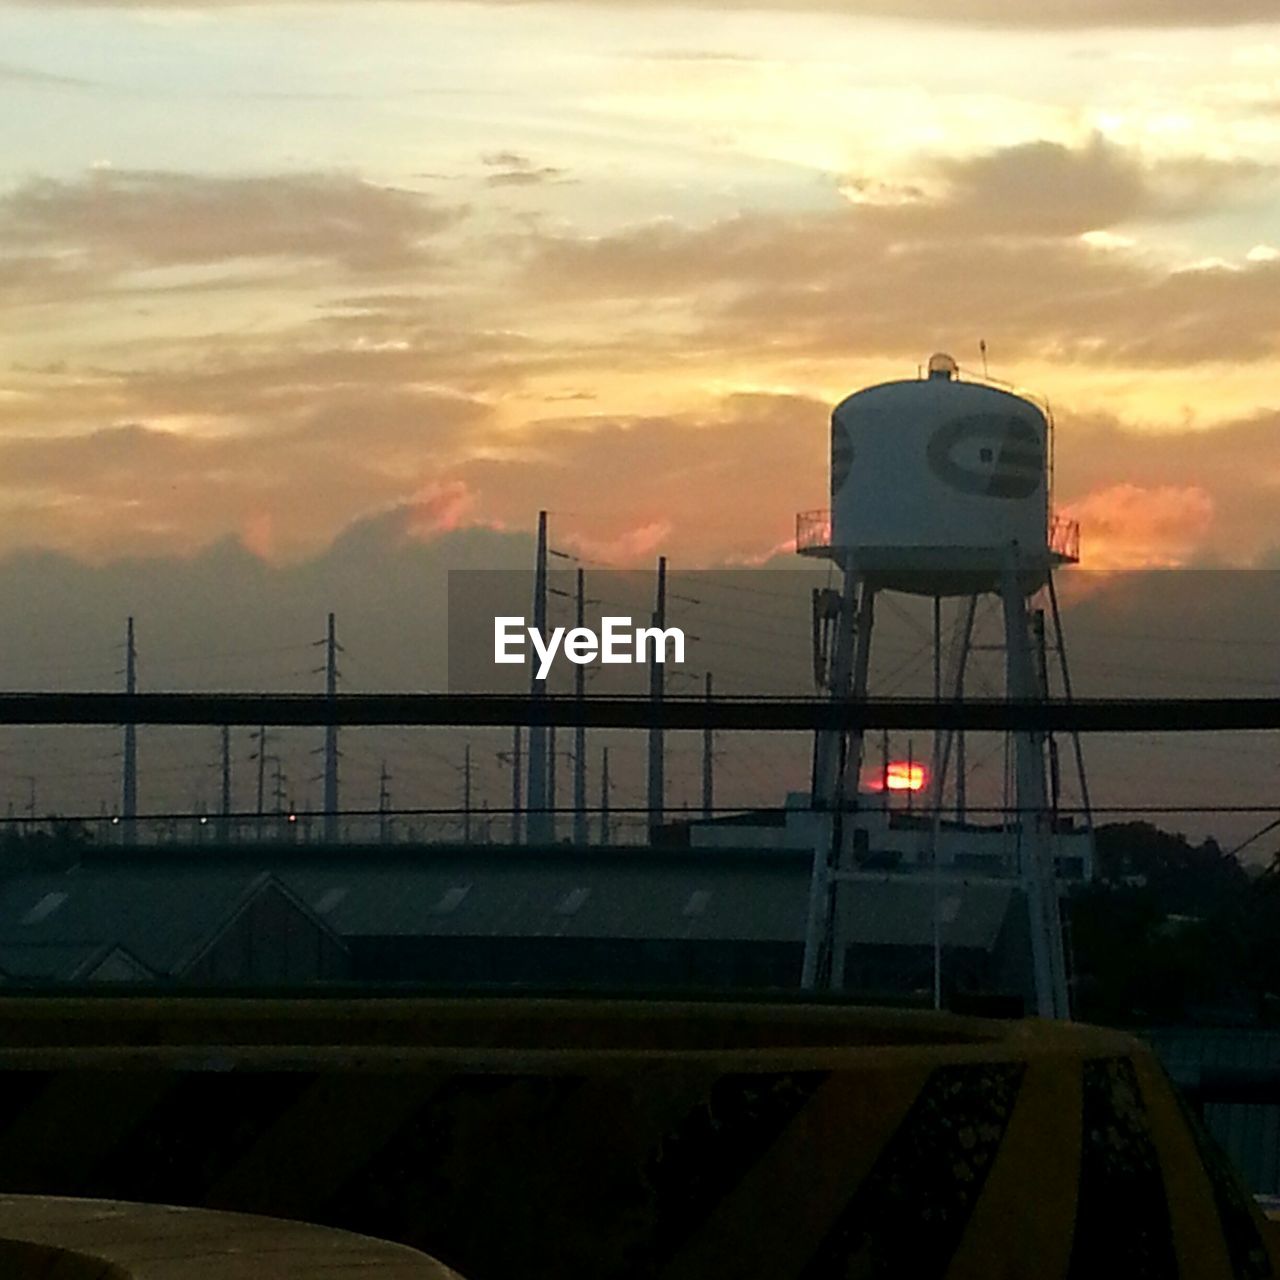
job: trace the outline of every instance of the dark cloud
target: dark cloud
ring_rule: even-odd
[[[91,366],[65,361],[12,369],[6,398],[0,398],[0,428],[19,435],[35,431],[90,430],[109,422],[150,421],[169,416],[219,422],[232,433],[251,427],[265,433],[291,428],[330,408],[367,430],[386,416],[396,419],[417,414],[422,405],[476,403],[518,390],[534,374],[580,375],[592,359],[590,351],[503,330],[490,331],[461,317],[453,328],[440,329],[440,308],[426,298],[404,306],[323,316],[309,325],[257,338],[228,334],[176,339],[157,352],[144,343],[121,346],[114,367]],[[597,360],[617,363],[612,345]]]
[[[28,254],[0,255],[0,300],[9,305],[64,301],[80,298],[101,284],[103,276],[93,264],[82,259],[74,260],[55,254]]]
[[[0,197],[0,233],[8,245],[83,255],[98,268],[124,269],[227,262],[239,259],[321,260],[356,270],[383,270],[420,264],[428,253],[427,242],[458,219],[459,214],[417,193],[370,184],[346,173],[306,173],[230,177],[104,169],[73,181],[34,179]]]
[[[135,423],[52,436],[14,435],[0,439],[0,470],[7,499],[4,544],[56,546],[93,558],[195,550],[231,533],[239,534],[264,556],[289,557],[325,544],[339,528],[378,507],[419,500],[433,504],[421,514],[425,525],[454,523],[470,495],[440,492],[435,476],[457,460],[463,441],[486,420],[488,409],[474,401],[398,387],[379,394],[327,398],[285,424],[256,420],[250,429],[212,432],[180,431]]]
[[[840,212],[782,216],[754,214],[729,218],[699,229],[668,219],[597,238],[547,234],[532,244],[531,266],[540,284],[579,285],[598,294],[678,294],[718,282],[731,284],[792,278],[806,285],[834,277],[865,256],[943,242],[961,258],[975,238],[1057,240],[1091,231],[1203,214],[1267,192],[1277,183],[1278,170],[1249,163],[1195,159],[1146,163],[1133,153],[1099,138],[1076,150],[1045,140],[971,157],[926,161],[919,181],[889,187],[852,174],[842,184],[854,203]]]
[[[1237,269],[1211,268],[1170,273],[1129,254],[1100,251],[1079,243],[1016,244],[977,241],[966,245],[922,246],[900,253],[864,256],[821,277],[751,284],[706,319],[702,340],[724,347],[740,347],[767,329],[773,354],[830,355],[854,351],[918,358],[920,353],[952,342],[956,334],[982,335],[1004,360],[1046,358],[1059,363],[1157,368],[1213,362],[1238,363],[1271,359],[1280,351],[1280,265],[1263,262]],[[800,252],[807,257],[816,247],[810,243]]]
[[[696,228],[667,219],[599,237],[538,233],[526,245],[526,269],[532,289],[586,301],[671,300],[689,308],[701,322],[697,341],[718,352],[767,349],[776,355],[832,355],[844,352],[918,354],[958,333],[983,334],[1010,359],[1030,356],[1139,366],[1269,358],[1280,348],[1280,269],[1273,261],[1173,272],[1144,254],[1102,249],[1080,239],[1085,232],[1142,225],[1208,212],[1267,189],[1275,181],[1271,169],[1201,159],[1151,164],[1099,139],[1077,151],[1047,142],[1015,147],[970,159],[936,162],[919,185],[895,190],[890,199],[866,184],[847,210],[793,215],[741,215]]]
[[[0,63],[0,82],[50,88],[71,88],[80,89],[101,87],[95,81],[43,71],[39,69],[8,63]]]
[[[535,186],[564,181],[566,171],[555,167],[545,166],[534,169],[516,169],[490,174],[486,177],[487,185],[496,187],[505,186]]]
[[[484,153],[481,157],[481,161],[485,166],[507,169],[521,169],[533,167],[531,159],[523,154],[508,150]]]
[[[530,158],[519,153],[508,151],[500,151],[486,154],[481,157],[483,165],[495,171],[488,174],[485,180],[489,186],[533,186],[565,181],[566,171],[562,168],[538,165]]]
[[[1096,136],[1086,147],[1074,149],[1049,141],[1032,142],[958,160],[940,161],[936,170],[950,185],[946,195],[928,212],[927,225],[957,233],[989,231],[1043,236],[1079,233],[1129,223],[1190,217],[1265,192],[1277,170],[1247,162],[1202,158],[1145,162],[1132,152]]]

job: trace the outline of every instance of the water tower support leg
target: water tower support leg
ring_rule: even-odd
[[[864,702],[867,696],[869,665],[874,617],[875,588],[864,578],[860,583],[857,594],[857,611],[853,639],[853,658],[849,699],[854,702]],[[859,789],[863,752],[864,733],[860,729],[848,733],[842,778],[842,798],[851,798],[856,808]],[[848,593],[851,600],[855,597],[851,586]]]
[[[931,784],[933,800],[930,853],[932,892],[933,999],[935,1009],[942,1009],[942,967],[941,876],[939,852],[945,783],[956,733],[950,730],[943,735],[935,734]],[[964,675],[970,648],[978,597],[972,596],[967,599],[958,652],[949,686],[951,701],[958,702],[962,700]],[[935,698],[941,699],[940,669],[935,665]],[[963,761],[958,761],[957,786],[961,786],[959,770],[963,768]],[[935,625],[935,639],[940,627]]]
[[[1085,870],[1085,880],[1092,880],[1095,855],[1094,823],[1089,789],[1080,736],[1078,731],[1072,731],[1071,738],[1085,825],[1088,838],[1088,865]],[[1051,574],[1048,583],[1048,591],[1051,607],[1051,612],[1065,700],[1070,703],[1074,698],[1055,582]]]
[[[825,985],[824,965],[833,959],[832,935],[835,901],[831,870],[839,865],[845,838],[843,815],[848,794],[856,799],[862,735],[837,732],[821,735],[816,750],[814,848],[801,984],[806,990]],[[865,700],[873,614],[874,588],[857,573],[847,569],[831,687],[832,700]],[[852,791],[849,781],[852,769]]]
[[[837,730],[819,731],[816,736],[813,787],[811,799],[813,855],[801,978],[801,987],[810,990],[817,987],[830,888],[829,867],[835,827],[834,815],[839,787],[843,733]],[[847,697],[852,658],[857,578],[846,571],[828,689],[833,702]]]
[[[1043,733],[1029,732],[1014,735],[1017,819],[1020,833],[1020,871],[1028,908],[1038,1016],[1049,1018],[1069,1017],[1060,912],[1048,814]],[[1010,700],[1028,702],[1038,700],[1026,599],[1016,573],[1011,567],[1003,576],[1002,589],[1006,638],[1007,696]]]
[[[831,966],[829,989],[836,992],[843,992],[845,984],[845,965],[848,945],[841,906],[841,890],[850,888],[847,882],[834,881],[831,886],[830,936]]]

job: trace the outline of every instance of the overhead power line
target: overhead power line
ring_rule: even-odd
[[[886,698],[839,702],[817,697],[719,697],[709,704],[703,698],[665,697],[660,705],[645,697],[598,697],[441,694],[338,694],[0,693],[0,725],[119,725],[375,726],[496,727],[527,724],[628,729],[720,729],[761,732],[841,729],[1032,731],[1099,733],[1280,730],[1280,698],[1145,698],[1006,701],[1002,699],[944,700]]]

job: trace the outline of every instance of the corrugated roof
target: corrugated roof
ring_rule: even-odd
[[[383,868],[360,864],[280,870],[280,878],[315,909],[332,902],[324,918],[343,936],[439,936],[606,937],[640,939],[721,939],[799,942],[804,936],[808,902],[809,858],[777,859],[700,850],[687,855],[592,857],[551,854],[509,858],[449,854]],[[850,939],[870,944],[932,945],[934,887],[925,875],[863,876],[846,884],[842,893]],[[992,949],[1012,905],[1021,901],[1016,884],[974,876],[943,879],[938,896],[944,945]]]
[[[899,875],[860,879],[848,884],[841,903],[849,939],[871,945],[933,945],[935,891],[930,877]],[[941,878],[937,887],[937,912],[943,946],[992,950],[1012,906],[1021,901],[1020,890],[1012,883],[979,878]]]
[[[757,866],[718,869],[656,859],[649,869],[634,861],[540,859],[536,857],[508,860],[433,858],[419,866],[280,868],[280,878],[342,936],[538,936],[787,941],[803,937],[808,876],[760,859]],[[696,894],[701,909],[686,909]]]
[[[146,981],[154,977],[127,949],[117,943],[98,944],[84,943],[0,944],[0,976],[9,980],[38,982],[87,980]]]
[[[13,955],[38,954],[31,948],[99,948],[112,944],[122,945],[155,973],[170,973],[197,949],[264,879],[262,870],[237,864],[224,869],[216,866],[160,867],[153,863],[138,868],[126,866],[9,878],[0,882],[0,950],[11,949]]]
[[[135,861],[121,859],[63,874],[23,874],[0,881],[0,948],[123,946],[155,972],[174,972],[261,884],[274,879],[341,937],[541,937],[799,942],[804,938],[809,893],[810,856],[704,849],[688,851],[424,851],[340,860],[263,851],[261,866],[243,849],[234,859],[177,863],[153,856]],[[933,937],[933,887],[927,875],[863,875],[845,886],[842,895],[849,940],[874,945],[930,945]],[[940,895],[943,940],[946,946],[993,948],[1010,907],[1021,900],[1016,884],[976,876],[943,880]]]
[[[95,960],[111,951],[110,944],[94,943],[62,943],[0,944],[0,974],[11,979],[36,981],[43,980],[70,981]]]

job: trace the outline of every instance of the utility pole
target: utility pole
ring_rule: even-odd
[[[535,714],[529,728],[526,842],[530,844],[546,843],[549,837],[547,806],[547,727],[537,722],[539,717]],[[545,638],[547,619],[547,512],[541,510],[538,517],[533,608],[533,625],[539,635]],[[530,703],[537,704],[546,698],[546,682],[537,678],[536,663],[531,661]]]
[[[123,839],[125,844],[136,843],[137,790],[136,725],[130,721],[124,728],[122,795]],[[136,650],[134,624],[134,619],[131,615],[127,620],[125,692],[131,696],[137,693]]]
[[[219,841],[224,844],[229,843],[231,836],[230,825],[231,803],[231,768],[230,727],[224,724],[221,729],[221,799],[218,830]]]
[[[557,787],[556,768],[557,762],[556,725],[549,725],[547,731],[547,783],[546,802],[547,806],[546,823],[546,838],[549,843],[554,843],[557,837],[558,816],[556,812],[557,800]]]
[[[578,848],[588,843],[586,803],[586,730],[582,720],[585,698],[586,665],[581,663],[574,667],[575,697],[579,714],[579,722],[574,731],[574,779],[573,802],[574,807],[573,842]],[[576,575],[576,627],[585,628],[585,571],[579,566]]]
[[[611,838],[610,825],[610,812],[609,808],[610,794],[609,765],[609,749],[606,745],[602,750],[600,817],[600,844],[608,847]]]
[[[932,600],[933,648],[933,700],[936,705],[940,704],[942,696],[942,613],[941,598],[936,594]],[[927,788],[937,810],[942,809],[944,781],[940,765],[943,755],[943,733],[940,729],[934,729],[930,769],[932,774],[927,781]],[[935,848],[934,857],[938,854]]]
[[[468,742],[464,748],[463,783],[463,838],[464,844],[470,845],[472,841],[472,770],[471,747]]]
[[[704,819],[711,819],[714,808],[714,738],[713,731],[709,726],[703,730],[702,783],[702,812]],[[705,698],[709,711],[713,696],[713,678],[711,672],[705,674]]]
[[[274,810],[277,822],[277,838],[284,839],[284,809],[285,797],[284,774],[281,759],[277,756],[273,756],[274,770]]]
[[[388,786],[391,779],[387,769],[386,759],[381,762],[378,803],[379,823],[379,841],[384,845],[389,842],[389,824],[390,798]]]
[[[339,833],[338,816],[339,811],[338,730],[336,724],[331,721],[325,728],[324,753],[324,838],[326,843],[332,844],[337,843]],[[326,675],[326,696],[331,702],[336,698],[338,677],[337,656],[340,648],[336,640],[335,614],[330,611],[327,621],[325,677]]]
[[[265,789],[265,767],[267,755],[266,749],[268,734],[265,725],[262,725],[256,733],[250,736],[256,743],[256,750],[249,758],[257,763],[256,796],[256,833],[258,841],[262,839],[263,829]]]
[[[1049,676],[1046,641],[1045,611],[1037,608],[1032,615],[1032,629],[1035,648],[1036,672],[1040,697],[1046,702],[1050,697]],[[1052,821],[1056,824],[1060,797],[1060,769],[1057,745],[1054,735],[1050,732],[1045,735],[1048,756],[1050,813]]]
[[[513,743],[510,758],[512,769],[512,802],[510,839],[513,845],[519,844],[522,809],[522,736],[521,726],[517,723],[513,728]]]
[[[660,724],[656,723],[648,732],[648,807],[650,843],[655,843],[664,821],[664,735]],[[659,659],[662,642],[660,637],[655,643],[650,656],[650,696],[654,711],[660,716],[664,695],[664,665]],[[660,556],[658,562],[656,599],[652,625],[661,633],[666,628],[666,556]]]
[[[959,824],[967,822],[967,762],[965,730],[961,728],[956,731],[955,819]],[[967,651],[971,638],[971,633],[964,638],[956,679],[956,700],[963,703],[965,695],[965,675]]]

